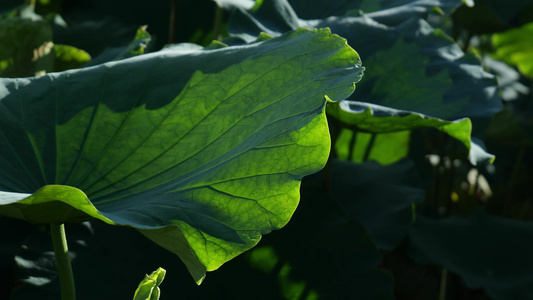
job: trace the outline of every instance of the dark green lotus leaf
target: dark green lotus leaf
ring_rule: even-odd
[[[523,75],[533,78],[533,42],[531,36],[533,36],[533,22],[521,26],[523,27],[492,35],[492,42],[495,49],[495,57],[517,67]]]
[[[349,99],[423,114],[428,116],[450,121],[466,118],[470,118],[473,124],[473,135],[480,134],[488,124],[491,117],[501,109],[501,101],[498,95],[497,83],[494,76],[484,71],[478,59],[470,54],[466,54],[447,36],[441,31],[432,27],[422,17],[408,12],[417,10],[413,7],[397,6],[387,13],[380,11],[360,16],[345,16],[314,20],[301,20],[288,4],[282,6],[264,5],[259,8],[265,12],[235,11],[229,23],[230,32],[245,40],[250,39],[260,31],[275,35],[298,26],[313,27],[329,27],[332,31],[346,38],[351,46],[357,49],[364,61],[367,71],[357,90]]]
[[[467,216],[455,216],[440,220],[435,220],[422,216],[417,216],[415,224],[411,228],[409,236],[411,256],[419,263],[430,263],[442,265],[450,271],[461,276],[468,286],[472,288],[484,288],[489,297],[496,300],[529,299],[533,296],[533,258],[530,254],[533,250],[533,245],[530,241],[533,234],[533,223],[526,221],[522,221],[493,216],[481,211]]]
[[[523,97],[527,97],[531,90],[522,82],[522,78],[517,70],[509,65],[502,61],[496,60],[488,56],[484,56],[483,61],[484,65],[489,69],[491,73],[495,74],[498,78],[498,83],[501,93],[501,99],[507,102],[517,100]]]
[[[28,79],[2,80],[0,88],[0,127],[1,131],[0,182],[2,191],[10,193],[0,212],[11,217],[35,216],[28,208],[41,192],[29,197],[23,195],[17,198],[16,193],[31,194],[45,186],[49,203],[53,209],[43,211],[43,217],[55,222],[79,221],[83,214],[108,222],[134,227],[165,248],[178,254],[190,269],[195,279],[200,282],[206,269],[211,270],[256,244],[262,235],[286,225],[297,205],[301,178],[320,169],[326,161],[329,151],[329,136],[324,111],[325,95],[337,100],[347,97],[362,74],[358,55],[342,39],[326,30],[311,31],[303,29],[265,42],[237,48],[228,47],[216,50],[200,50],[183,56],[169,50],[104,65]],[[58,196],[73,193],[73,198]],[[69,205],[57,205],[58,201]]]
[[[312,28],[308,21],[303,20],[299,18],[287,0],[263,1],[258,7],[253,7],[250,9],[246,9],[240,6],[236,7],[232,11],[228,24],[228,33],[234,38],[240,39],[241,41],[250,42],[254,41],[259,34],[264,33],[273,36],[277,36],[285,32],[293,30],[297,28],[304,27]]]
[[[309,1],[297,0],[272,0],[262,2],[261,5],[257,5],[250,9],[246,9],[246,5],[232,5],[232,15],[229,24],[229,32],[242,37],[246,40],[255,36],[261,32],[267,32],[271,30],[279,33],[298,28],[294,26],[312,26],[321,19],[329,18],[333,16],[358,15],[365,13],[372,18],[391,26],[396,25],[412,17],[418,18],[425,17],[436,8],[444,8],[451,10],[461,3],[457,0],[441,1],[431,0],[427,1],[395,0],[366,1],[362,0],[313,0]]]
[[[371,71],[367,72],[365,79],[360,85],[357,94],[350,98],[354,100],[373,103],[397,109],[421,113],[425,115],[446,120],[455,120],[468,117],[475,121],[479,118],[489,118],[502,107],[498,97],[496,82],[492,75],[484,72],[480,64],[471,57],[464,56],[460,49],[439,32],[435,30],[422,20],[407,21],[401,25],[391,28],[361,17],[359,18],[346,18],[336,27],[331,24],[335,32],[348,35],[348,42],[355,46],[361,45],[361,53],[365,53],[365,63]],[[363,46],[362,41],[368,46]]]
[[[333,161],[331,168],[331,191],[350,219],[356,220],[364,225],[369,234],[378,248],[392,250],[405,238],[414,219],[413,204],[422,202],[425,197],[425,191],[420,185],[420,179],[413,163],[408,160],[402,160],[387,166],[383,166],[375,162],[355,163],[339,161]]]

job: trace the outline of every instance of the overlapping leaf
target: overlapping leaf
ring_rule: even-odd
[[[375,12],[379,11],[380,13],[387,14],[391,12],[397,7],[401,7],[406,12],[413,14],[428,13],[433,7],[439,7],[451,9],[460,4],[462,0],[374,0],[370,1],[366,0],[333,0],[331,1],[317,0],[306,1],[302,0],[289,0],[290,4],[301,18],[308,19],[321,19],[333,16],[341,16],[354,11],[361,11],[365,13]]]
[[[342,129],[336,142],[335,147],[337,153],[341,154],[341,158],[351,160],[347,157],[357,157],[362,148],[357,146],[362,142],[358,139],[355,141],[350,141],[348,130],[353,134],[363,133],[382,134],[398,133],[394,136],[401,137],[406,137],[402,147],[401,142],[395,145],[390,143],[389,144],[390,152],[395,152],[407,154],[408,148],[409,131],[421,128],[435,128],[447,134],[461,142],[466,149],[470,149],[471,145],[470,135],[471,131],[471,124],[469,119],[463,119],[455,121],[447,121],[436,118],[429,117],[413,112],[403,111],[361,102],[353,101],[342,101],[339,103],[331,103],[328,107],[327,114],[333,118],[333,122],[337,122]],[[381,161],[387,158],[391,160],[392,156],[387,154],[376,158],[376,160]],[[391,142],[391,136],[388,135],[389,142]],[[351,142],[357,142],[353,146]],[[403,157],[396,157],[399,159]]]
[[[358,87],[358,91],[349,99],[423,114],[428,116],[450,121],[467,117],[472,120],[474,135],[481,132],[488,123],[489,118],[502,108],[497,92],[497,86],[495,78],[484,71],[479,61],[474,57],[464,53],[441,31],[433,28],[424,18],[428,8],[421,11],[409,4],[397,6],[386,11],[380,11],[359,16],[344,16],[313,20],[301,20],[290,5],[280,0],[278,5],[264,3],[258,11],[238,11],[233,14],[229,24],[229,29],[235,36],[247,40],[263,31],[271,35],[276,35],[299,26],[312,27],[329,27],[332,31],[346,38],[351,46],[357,49],[363,59],[368,70]]]
[[[298,190],[301,178],[320,169],[326,161],[329,150],[329,138],[324,112],[325,94],[336,101],[347,97],[362,74],[358,55],[340,38],[324,30],[311,31],[302,29],[265,42],[237,48],[228,47],[216,50],[200,50],[182,54],[172,49],[104,65],[28,79],[2,80],[0,88],[1,156],[0,164],[1,214],[37,222],[65,222],[96,218],[111,224],[132,226],[157,243],[179,255],[199,283],[207,270],[214,270],[223,263],[256,244],[262,235],[287,224],[298,202]],[[41,215],[33,210],[38,204]]]

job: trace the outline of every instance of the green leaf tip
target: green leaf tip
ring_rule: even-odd
[[[207,49],[211,49],[211,50],[223,48],[228,47],[229,46],[222,42],[217,40],[213,40],[209,45],[204,48]]]
[[[269,40],[273,38],[272,36],[264,32],[260,32],[260,33],[254,42],[260,42]]]
[[[73,187],[62,185],[46,185],[32,194],[12,193],[0,192],[0,199],[4,199],[4,201],[0,200],[0,215],[25,220],[35,224],[44,224],[55,223],[60,224],[68,222],[82,222],[96,218],[109,224],[116,224],[101,214],[87,197],[83,191]],[[8,194],[12,197],[9,199],[5,198]]]

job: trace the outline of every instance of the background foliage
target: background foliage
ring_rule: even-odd
[[[533,229],[532,154],[533,110],[531,62],[533,2],[524,0],[502,1],[384,1],[267,0],[259,1],[159,1],[146,5],[124,1],[36,1],[30,4],[12,0],[0,2],[0,77],[25,77],[74,68],[83,68],[159,50],[166,44],[185,42],[216,48],[215,38],[228,45],[241,45],[281,35],[301,27],[314,28],[329,27],[359,53],[366,71],[356,90],[346,101],[328,104],[326,109],[333,148],[323,171],[304,178],[299,206],[286,227],[264,236],[259,244],[208,275],[202,286],[197,287],[184,266],[173,254],[156,246],[134,230],[109,226],[97,220],[68,226],[79,299],[93,299],[104,293],[113,299],[130,298],[142,275],[160,266],[168,270],[161,286],[162,298],[273,299],[533,299],[532,233]],[[25,299],[57,299],[59,291],[47,228],[2,217],[0,222],[3,229],[0,261],[2,278],[0,298]],[[181,44],[191,50],[199,46]]]

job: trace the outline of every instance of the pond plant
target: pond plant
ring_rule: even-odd
[[[12,1],[0,4],[0,225],[3,229],[0,266],[3,276],[0,298],[79,299],[159,299],[164,297],[234,299],[351,299],[528,299],[533,297],[533,261],[528,253],[533,252],[533,194],[531,189],[532,115],[530,38],[533,2],[514,0],[513,10],[504,10],[498,1],[404,1],[247,0],[161,1],[150,6],[122,1]],[[139,276],[156,268],[141,281]]]

